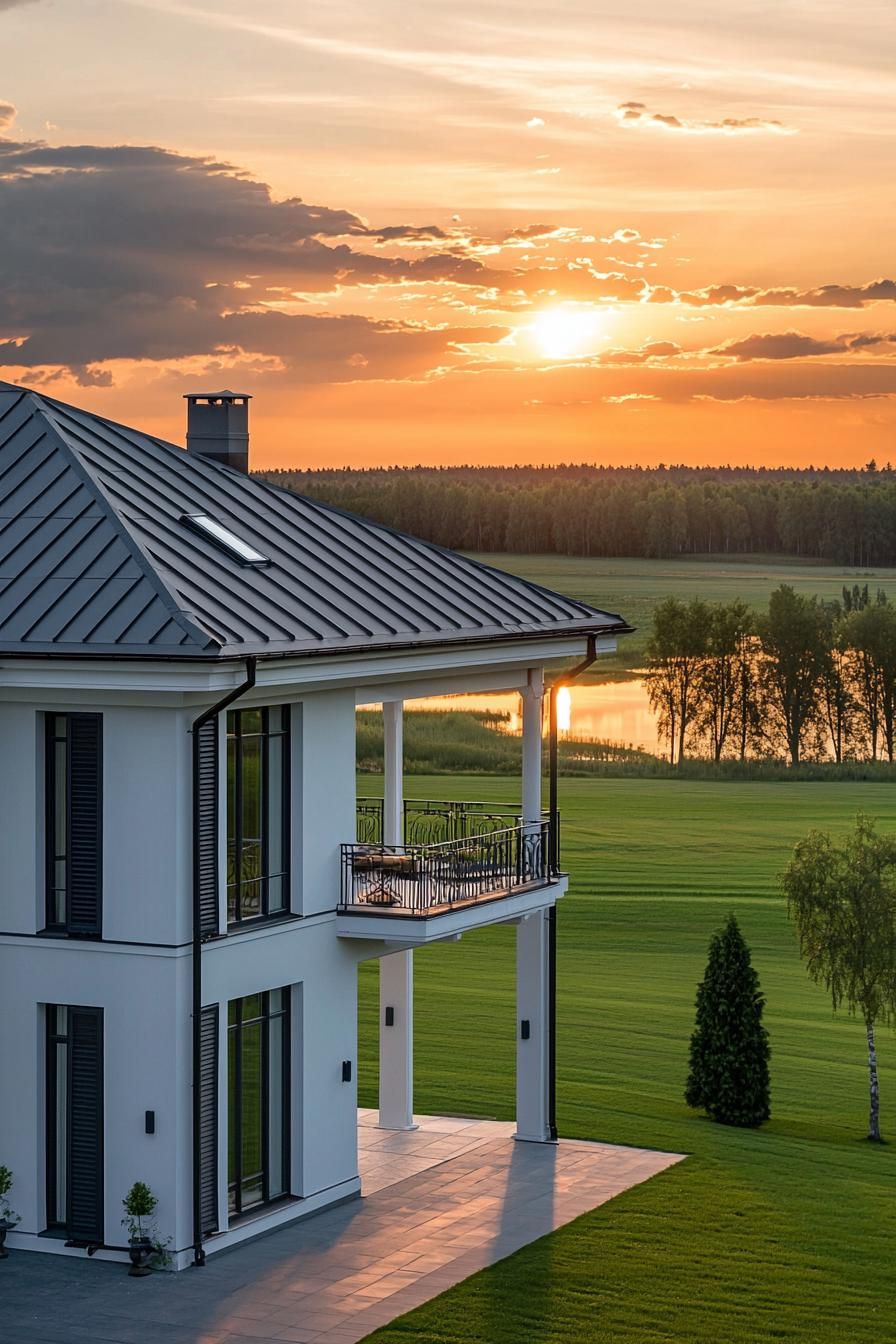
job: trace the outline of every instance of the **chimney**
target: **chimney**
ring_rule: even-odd
[[[190,452],[244,473],[248,473],[248,416],[250,395],[226,390],[210,393],[184,394],[188,403],[187,418],[187,448]]]

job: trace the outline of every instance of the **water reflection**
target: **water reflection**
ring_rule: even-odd
[[[558,720],[561,733],[576,740],[597,739],[635,747],[661,754],[654,715],[649,706],[645,684],[641,679],[615,683],[585,684],[562,688],[558,695]],[[515,692],[420,699],[407,702],[407,709],[445,710],[456,708],[508,714],[507,731],[517,734],[521,731],[520,699]]]

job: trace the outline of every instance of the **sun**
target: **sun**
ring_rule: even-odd
[[[571,304],[557,306],[540,311],[529,326],[528,330],[543,355],[551,359],[569,359],[589,353],[604,336],[603,315],[592,307]]]

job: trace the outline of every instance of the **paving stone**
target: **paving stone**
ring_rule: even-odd
[[[420,1116],[420,1129],[399,1135],[375,1129],[376,1111],[359,1113],[359,1152],[362,1175],[370,1171],[372,1191],[363,1200],[320,1214],[217,1257],[211,1256],[204,1270],[130,1280],[123,1265],[17,1252],[0,1266],[3,1344],[355,1344],[380,1326],[442,1292],[455,1283],[681,1160],[681,1156],[576,1140],[546,1145],[514,1142],[512,1123]]]

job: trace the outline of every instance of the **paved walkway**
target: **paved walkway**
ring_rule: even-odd
[[[492,1137],[486,1123],[429,1120],[416,1132],[417,1160],[423,1160],[422,1147],[461,1143],[465,1151],[440,1158],[431,1150],[426,1169],[401,1177],[365,1198],[327,1211],[210,1260],[205,1269],[130,1279],[121,1265],[16,1252],[0,1265],[0,1334],[5,1344],[323,1344],[351,1344],[479,1270],[679,1161],[679,1155],[566,1140],[555,1146],[516,1143],[503,1132]],[[414,1160],[413,1136],[389,1136],[379,1144],[380,1132],[373,1129],[365,1161],[385,1151],[396,1176],[399,1158]],[[388,1142],[405,1141],[396,1152]]]
[[[378,1128],[378,1111],[374,1109],[358,1109],[358,1155],[363,1194],[367,1196],[398,1182],[419,1174],[450,1159],[472,1151],[500,1138],[510,1139],[515,1131],[515,1123],[459,1117],[433,1116],[415,1116],[416,1130],[408,1132],[383,1131]]]

